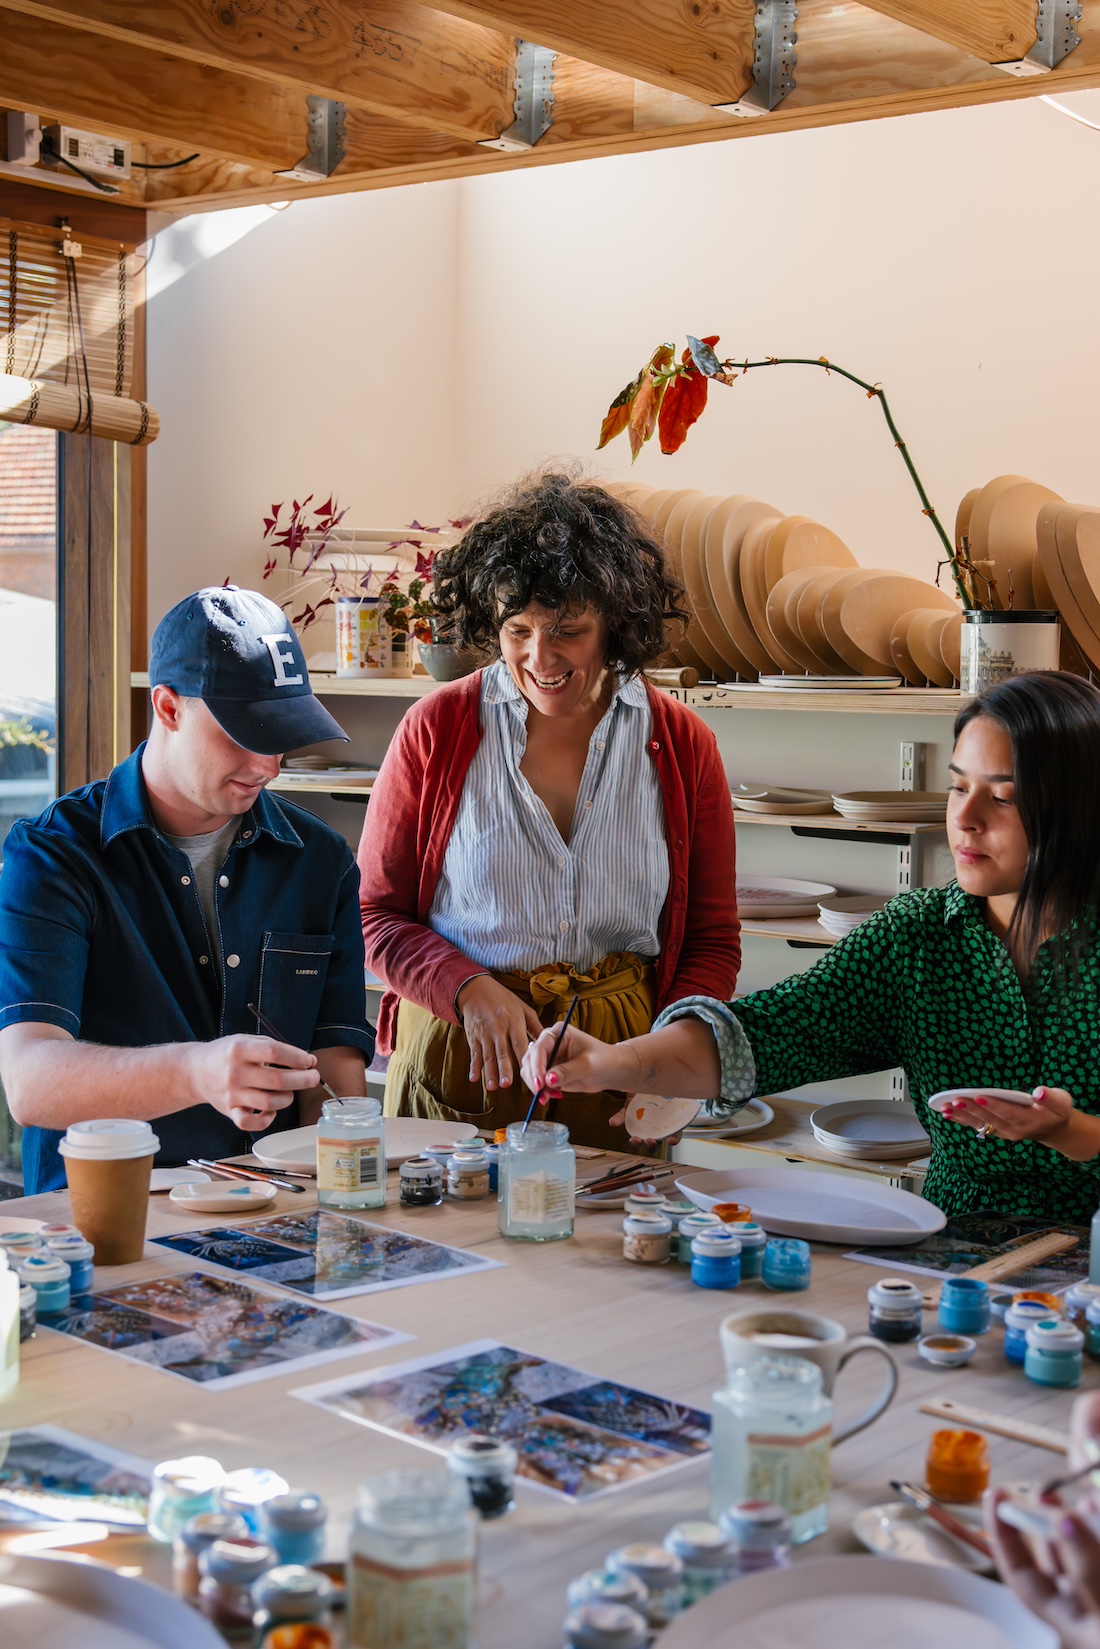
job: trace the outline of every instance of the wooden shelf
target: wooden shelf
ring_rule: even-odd
[[[395,699],[418,699],[440,684],[425,675],[406,678],[342,678],[324,672],[312,671],[309,676],[315,691],[319,696],[362,696]],[[148,688],[150,684],[148,672],[131,672],[131,687]]]
[[[804,690],[763,688],[755,683],[731,683],[680,690],[680,695],[696,710],[716,709],[791,710],[875,714],[919,714],[956,715],[965,700],[957,689],[895,689],[879,691],[811,689]]]
[[[324,796],[329,795],[358,799],[368,802],[373,785],[343,785],[338,782],[325,783],[305,782],[286,776],[271,781],[267,787],[270,791],[281,793],[311,794]]]
[[[742,935],[831,946],[838,940],[824,928],[815,917],[767,920],[744,919],[741,924]]]
[[[795,830],[876,836],[887,835],[899,837],[943,833],[946,827],[944,823],[914,823],[878,821],[854,821],[837,814],[813,815],[795,815],[759,814],[735,808],[735,821],[738,827],[745,824],[787,827]]]

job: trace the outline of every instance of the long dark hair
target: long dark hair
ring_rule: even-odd
[[[534,604],[553,611],[571,612],[591,607],[607,621],[607,663],[629,677],[655,661],[667,649],[666,624],[687,621],[683,589],[668,570],[660,540],[642,518],[595,482],[579,481],[564,473],[545,473],[526,479],[479,519],[454,547],[436,554],[433,572],[433,601],[442,615],[451,618],[460,644],[490,655],[499,652],[498,637],[502,624]]]
[[[1095,920],[1100,904],[1100,690],[1079,676],[1055,671],[1026,673],[1008,678],[969,702],[955,720],[954,739],[978,716],[988,716],[1008,733],[1012,746],[1016,805],[1028,842],[1028,860],[1008,935],[1010,945],[1029,965],[1044,938],[1065,933],[1075,921]]]

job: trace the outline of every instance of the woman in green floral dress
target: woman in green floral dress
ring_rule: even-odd
[[[956,720],[947,827],[957,878],[945,888],[918,890],[892,900],[807,971],[728,1005],[693,997],[664,1010],[651,1033],[611,1048],[570,1030],[553,1071],[545,1073],[553,1036],[545,1032],[527,1053],[523,1079],[554,1091],[607,1088],[711,1097],[710,1111],[731,1115],[752,1095],[901,1066],[933,1151],[923,1194],[949,1213],[986,1209],[1013,1216],[1086,1224],[1100,1204],[1100,691],[1079,677],[1050,671],[1013,677],[968,704]],[[1034,1094],[1032,1109],[984,1097],[938,1114],[927,1103],[936,1091],[963,1087],[1025,1090]]]

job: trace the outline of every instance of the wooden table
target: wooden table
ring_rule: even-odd
[[[341,1301],[333,1308],[414,1333],[414,1343],[214,1393],[44,1329],[23,1348],[22,1383],[2,1408],[6,1428],[52,1422],[154,1461],[186,1454],[213,1454],[229,1469],[264,1463],[280,1471],[294,1486],[318,1490],[330,1505],[330,1557],[341,1556],[359,1482],[388,1467],[439,1463],[441,1458],[293,1399],[292,1388],[490,1337],[705,1408],[724,1377],[717,1325],[726,1312],[780,1301],[834,1316],[853,1333],[867,1330],[866,1288],[886,1271],[844,1260],[840,1249],[815,1248],[813,1286],[800,1296],[769,1296],[757,1282],[722,1297],[696,1288],[679,1264],[653,1269],[626,1264],[621,1257],[621,1214],[579,1213],[575,1239],[547,1246],[505,1242],[497,1233],[495,1200],[408,1213],[392,1206],[368,1217],[501,1258],[506,1268]],[[675,1522],[707,1515],[707,1465],[700,1462],[578,1506],[521,1484],[515,1513],[482,1531],[478,1649],[560,1649],[566,1583],[625,1541],[659,1541]],[[835,1449],[830,1531],[801,1550],[807,1555],[858,1550],[848,1528],[857,1509],[893,1498],[889,1478],[921,1477],[929,1437],[939,1423],[917,1411],[926,1395],[946,1396],[1066,1430],[1073,1395],[1036,1387],[1004,1362],[999,1331],[984,1338],[968,1370],[934,1371],[908,1346],[896,1350],[901,1382],[896,1403],[873,1427]],[[1051,1476],[1060,1457],[991,1436],[994,1477],[1017,1480]],[[166,1552],[141,1536],[85,1550],[167,1584]],[[838,1382],[838,1418],[857,1412],[879,1387],[881,1359],[856,1357]],[[197,1262],[151,1248],[142,1263],[97,1273],[98,1286],[194,1268]],[[158,1196],[150,1202],[149,1236],[228,1223],[225,1218],[186,1216]],[[58,1220],[71,1217],[65,1192],[6,1203],[3,1212]],[[313,1196],[281,1193],[268,1212],[309,1209]],[[1100,1365],[1086,1362],[1085,1387],[1100,1385]]]

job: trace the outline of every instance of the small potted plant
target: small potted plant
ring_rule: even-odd
[[[420,645],[431,645],[433,638],[431,623],[435,613],[430,597],[431,576],[434,552],[424,552],[417,546],[415,574],[405,580],[396,569],[387,576],[380,589],[382,616],[390,631],[393,675],[407,678],[414,673],[419,662]]]

